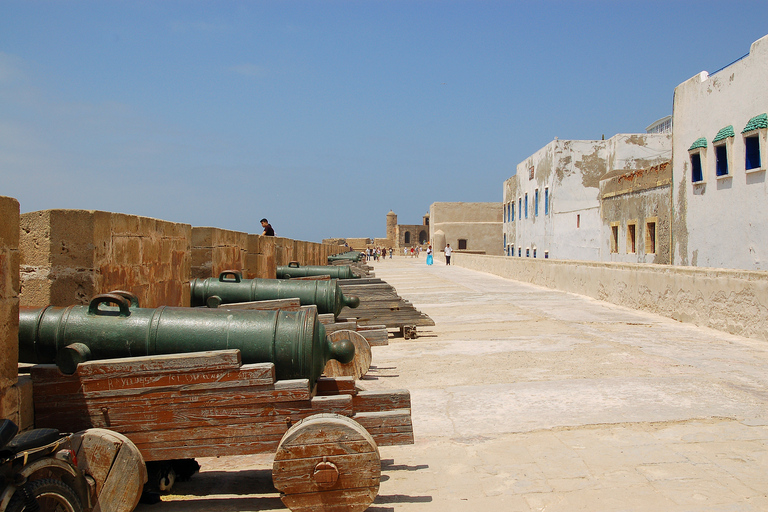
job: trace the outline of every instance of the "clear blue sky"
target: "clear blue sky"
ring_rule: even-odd
[[[502,182],[513,174],[517,164],[555,138],[594,139],[619,133],[643,132],[646,126],[671,112],[674,87],[703,70],[713,72],[747,53],[752,42],[768,33],[768,1],[418,1],[106,1],[1,1],[0,6],[0,194],[18,198],[23,212],[55,208],[97,209],[249,232],[259,232],[258,219],[268,217],[280,236],[316,241],[326,237],[385,237],[385,214],[393,208],[402,224],[419,223],[433,201],[502,201]]]

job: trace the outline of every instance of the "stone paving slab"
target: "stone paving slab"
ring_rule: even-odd
[[[390,346],[373,347],[373,368],[360,385],[370,390],[406,388],[411,391],[416,444],[381,448],[383,482],[371,512],[402,511],[768,511],[768,343],[685,324],[654,315],[453,266],[426,266],[422,260],[399,257],[375,263],[375,273],[436,322],[435,327],[419,328],[419,339],[390,338]],[[139,505],[139,511],[228,511],[285,510],[271,484],[271,455],[200,459],[203,470],[190,481],[181,483],[158,505]]]

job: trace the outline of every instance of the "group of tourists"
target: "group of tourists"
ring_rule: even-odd
[[[377,247],[375,248],[366,248],[365,253],[366,257],[366,261],[370,261],[372,258],[375,262],[386,258],[389,253],[390,260],[393,256],[393,249],[388,249],[385,247]]]
[[[374,248],[366,248],[364,252],[367,261],[377,261],[385,259],[389,256],[390,260],[394,254],[394,249],[383,247],[376,247]],[[403,247],[403,257],[419,257],[422,251],[421,247],[417,246],[415,247]],[[427,255],[426,262],[428,266],[433,264],[433,250],[430,244],[425,251]],[[444,249],[446,265],[450,265],[452,249],[448,243]]]
[[[417,257],[419,257],[421,251],[421,247],[417,246],[418,247],[409,247],[411,248],[405,247],[403,248],[404,256]]]

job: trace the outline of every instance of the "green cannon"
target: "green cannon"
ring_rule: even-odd
[[[31,308],[22,306],[19,313],[19,361],[29,363],[56,363],[64,373],[74,373],[78,363],[90,360],[233,349],[240,349],[243,364],[274,362],[277,380],[306,378],[316,382],[330,358],[348,364],[354,357],[354,346],[350,340],[331,342],[313,307],[295,311],[269,311],[198,309],[172,307],[140,308],[134,295],[126,292],[115,292],[95,296],[87,306]]]
[[[333,313],[336,317],[346,305],[355,309],[359,304],[359,298],[355,296],[345,297],[336,280],[298,280],[260,279],[243,279],[238,271],[229,270],[221,273],[218,278],[193,279],[190,285],[191,307],[202,306],[216,307],[220,304],[293,298],[299,298],[301,305],[316,305],[319,313]]]
[[[329,263],[330,262],[336,261],[349,260],[355,262],[359,262],[362,257],[362,253],[355,251],[349,251],[347,252],[327,257]]]
[[[277,266],[276,274],[278,279],[285,279],[301,277],[326,276],[337,279],[352,279],[361,277],[354,274],[349,265],[308,266],[300,266],[298,262],[292,262],[285,266]]]

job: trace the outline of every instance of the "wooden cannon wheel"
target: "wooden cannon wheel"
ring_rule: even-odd
[[[93,428],[72,434],[72,448],[76,455],[78,468],[95,481],[94,511],[109,512],[132,512],[138,504],[147,476],[146,466],[142,456],[135,444],[122,434],[105,429]]]
[[[378,492],[380,482],[381,464],[378,448],[372,437],[360,424],[349,418],[335,414],[317,414],[304,419],[291,427],[283,437],[277,449],[272,472],[274,486],[280,492],[283,503],[294,512],[362,512],[372,504]]]
[[[353,344],[355,348],[355,355],[353,360],[347,364],[343,364],[335,360],[330,360],[327,362],[323,373],[329,377],[352,377],[359,379],[366,374],[370,367],[372,359],[371,347],[367,340],[360,334],[354,331],[348,330],[339,330],[328,335],[331,341],[335,342],[346,339],[350,340]]]

